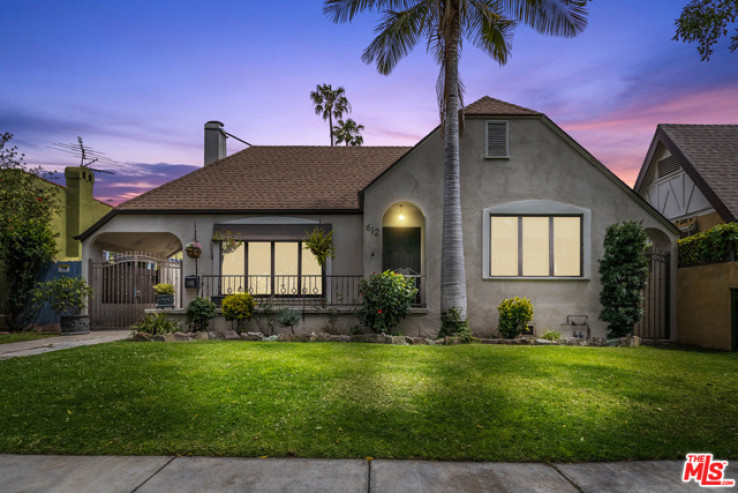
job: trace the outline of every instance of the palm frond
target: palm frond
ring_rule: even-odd
[[[526,24],[542,34],[565,37],[575,37],[583,31],[587,24],[587,17],[586,0],[507,0],[508,14],[510,18],[515,19]]]
[[[372,12],[386,10],[405,10],[413,2],[409,0],[326,0],[323,9],[323,13],[329,17],[332,22],[337,23],[349,22],[354,18],[356,14],[362,11]]]
[[[375,62],[379,72],[385,75],[389,74],[396,65],[400,59],[408,55],[417,43],[420,36],[426,32],[429,24],[429,8],[432,2],[425,1],[419,2],[404,11],[387,11],[375,32],[377,35],[364,52],[361,59],[366,63]]]
[[[512,34],[516,25],[515,21],[504,17],[501,11],[495,10],[501,5],[495,1],[491,6],[489,1],[481,0],[471,0],[470,14],[464,20],[465,35],[477,47],[488,54],[502,66],[506,63],[510,55],[512,47]]]

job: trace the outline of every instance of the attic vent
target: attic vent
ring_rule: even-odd
[[[678,160],[675,156],[671,156],[658,161],[658,178],[661,178],[679,171],[680,167]]]
[[[493,158],[505,158],[509,157],[508,135],[508,121],[487,121],[486,148],[486,157]]]

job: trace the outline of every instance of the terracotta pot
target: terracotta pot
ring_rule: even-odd
[[[186,252],[189,258],[199,258],[201,254],[201,250],[196,248],[190,247],[191,248],[186,248]]]

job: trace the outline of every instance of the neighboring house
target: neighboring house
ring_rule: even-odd
[[[217,121],[205,125],[205,167],[123,203],[82,235],[84,268],[93,269],[105,252],[144,251],[159,257],[171,256],[196,237],[205,247],[200,259],[183,258],[183,276],[199,275],[200,287],[176,286],[183,305],[198,295],[216,297],[246,289],[257,295],[269,296],[276,302],[295,305],[305,314],[301,331],[326,325],[311,313],[326,314],[321,305],[340,310],[360,302],[358,280],[388,268],[417,276],[421,292],[412,314],[401,326],[404,333],[435,335],[440,327],[440,274],[444,161],[444,143],[438,126],[413,147],[255,146],[225,157],[225,133]],[[606,326],[597,319],[600,312],[598,262],[607,225],[626,220],[639,220],[666,253],[675,253],[677,229],[542,113],[487,97],[465,107],[466,122],[461,141],[461,187],[469,320],[476,335],[488,337],[497,331],[497,307],[504,298],[526,296],[533,301],[536,332],[558,328],[572,315],[587,315],[593,337],[606,335]],[[301,241],[314,226],[333,231],[336,256],[321,270],[311,253],[301,248]],[[229,233],[245,243],[233,252],[224,253],[220,242],[210,240]],[[670,307],[665,320],[674,328],[674,290],[666,290],[663,306]]]
[[[738,125],[715,125],[659,124],[657,128],[634,188],[636,192],[645,199],[679,228],[681,237],[705,231],[718,224],[735,221],[738,216]]]
[[[738,125],[711,125],[659,124],[635,185],[634,190],[677,226],[682,238],[705,231],[716,225],[735,221],[738,216]],[[719,264],[678,266],[678,340],[683,343],[719,349],[738,350],[738,262],[724,262]]]
[[[111,205],[96,200],[93,196],[94,175],[92,171],[83,167],[67,167],[64,172],[66,187],[38,177],[49,187],[57,191],[58,211],[51,219],[51,227],[54,233],[58,234],[56,241],[57,252],[56,257],[57,262],[48,268],[42,277],[48,279],[58,276],[61,262],[61,270],[70,274],[82,272],[79,265],[82,255],[82,243],[74,237],[87,229],[112,209]],[[0,264],[0,305],[6,300],[6,281],[2,264]],[[53,323],[57,318],[52,312],[44,313],[40,318],[39,324]],[[4,315],[4,306],[0,306],[0,326]]]

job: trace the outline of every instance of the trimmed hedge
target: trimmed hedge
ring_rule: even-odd
[[[729,223],[716,226],[705,232],[696,234],[678,241],[678,263],[680,267],[717,263],[732,261],[736,259],[736,246],[738,246],[738,223]]]

